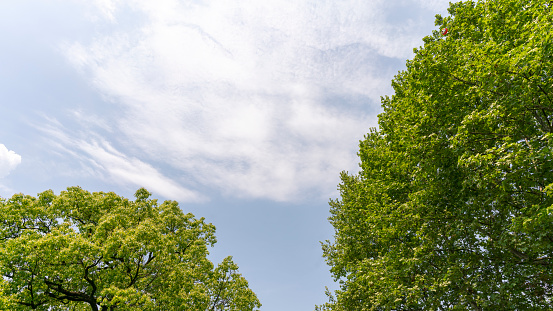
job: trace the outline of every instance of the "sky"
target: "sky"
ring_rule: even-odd
[[[332,239],[333,229],[328,222],[329,200],[337,198],[340,171],[358,171],[357,145],[372,126],[376,128],[381,96],[394,94],[390,82],[412,56],[413,48],[421,46],[423,37],[432,34],[435,14],[447,15],[448,0],[236,0],[104,0],[88,1],[66,0],[4,0],[0,4],[0,196],[5,198],[17,193],[34,195],[50,188],[57,193],[75,184],[89,191],[113,191],[130,199],[138,188],[145,187],[159,200],[177,200],[184,212],[190,212],[216,225],[218,242],[209,255],[216,264],[230,254],[262,303],[261,311],[290,311],[313,310],[315,305],[326,302],[325,287],[336,289],[318,242]]]

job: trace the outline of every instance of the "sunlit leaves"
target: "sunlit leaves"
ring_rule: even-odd
[[[72,187],[57,196],[51,191],[42,192],[37,198],[18,194],[9,199],[0,199],[0,273],[3,277],[0,286],[0,309],[7,310],[238,310],[254,310],[260,306],[258,299],[248,287],[248,283],[238,272],[238,268],[229,257],[216,267],[207,259],[208,247],[216,243],[214,226],[189,214],[183,213],[176,202],[167,201],[161,204],[149,198],[150,194],[144,189],[138,189],[135,202],[110,193],[90,193],[77,187]]]
[[[382,99],[384,112],[379,115],[379,129],[368,134],[360,145],[361,171],[356,175],[342,174],[339,200],[331,201],[331,222],[336,229],[335,240],[323,245],[324,254],[336,279],[340,280],[341,288],[323,308],[330,310],[495,310],[550,309],[553,292],[553,272],[551,258],[553,254],[553,136],[553,54],[552,43],[553,15],[549,1],[493,0],[459,2],[451,4],[449,17],[436,16],[437,31],[424,39],[424,46],[416,49],[414,59],[407,61],[407,70],[400,72],[392,82],[396,94]]]

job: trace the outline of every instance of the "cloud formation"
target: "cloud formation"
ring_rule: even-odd
[[[6,177],[9,173],[15,169],[21,162],[21,156],[17,154],[12,150],[8,150],[6,146],[0,143],[0,178]]]
[[[119,151],[103,138],[88,132],[74,132],[70,134],[68,130],[55,119],[49,119],[46,125],[38,128],[52,139],[51,145],[65,155],[78,160],[89,168],[79,173],[91,175],[108,183],[115,184],[131,185],[135,187],[144,187],[164,197],[185,202],[194,202],[203,201],[207,199],[200,194],[183,186],[162,173],[152,165],[132,156],[127,156]]]
[[[412,48],[420,44],[420,15],[405,16],[399,22],[389,1],[334,1],[326,0],[286,1],[193,1],[97,0],[99,10],[113,28],[91,42],[72,42],[64,46],[66,57],[106,98],[122,111],[113,121],[119,136],[103,138],[126,146],[117,153],[95,144],[80,148],[95,158],[103,158],[106,172],[115,172],[110,165],[123,166],[118,158],[133,159],[125,154],[139,154],[147,162],[165,163],[181,179],[192,180],[200,186],[214,187],[223,193],[246,197],[260,197],[283,201],[314,195],[327,197],[333,193],[339,172],[343,170],[356,170],[357,143],[376,121],[380,95],[390,92],[389,82],[398,65],[411,55]],[[401,1],[401,5],[412,6],[413,11],[429,10],[424,1]],[[123,23],[129,14],[141,21],[131,28]],[[120,175],[121,180],[132,180],[126,175]]]

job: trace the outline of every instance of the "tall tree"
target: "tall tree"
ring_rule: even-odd
[[[319,310],[551,310],[553,303],[553,149],[553,2],[543,0],[489,0],[459,2],[450,5],[448,17],[435,16],[438,29],[423,39],[425,46],[414,50],[415,56],[392,82],[395,95],[381,99],[384,112],[379,115],[379,129],[373,129],[360,144],[360,173],[352,175],[344,172],[339,188],[341,199],[331,201],[331,223],[335,229],[334,241],[323,242],[323,253],[340,288]]]
[[[167,201],[159,205],[144,188],[135,193],[136,201],[131,201],[112,193],[91,193],[75,186],[57,196],[51,191],[46,191],[35,197],[18,194],[9,199],[0,199],[0,310],[234,310],[239,311],[256,309],[261,307],[257,297],[248,287],[248,283],[238,272],[238,268],[228,256],[216,267],[207,259],[208,247],[216,243],[214,226],[181,211],[176,201]]]

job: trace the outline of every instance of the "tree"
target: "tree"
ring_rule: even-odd
[[[248,287],[248,283],[238,272],[238,268],[228,256],[216,268],[207,258],[207,247],[216,243],[214,226],[181,211],[176,201],[167,201],[159,205],[144,188],[135,193],[136,201],[131,201],[112,193],[91,193],[78,187],[71,187],[57,196],[51,190],[40,193],[37,198],[16,193],[11,199],[0,199],[0,310],[239,310],[252,310],[261,307],[257,297]]]
[[[379,114],[379,129],[372,129],[360,144],[360,172],[356,174],[341,173],[340,200],[330,200],[331,222],[335,229],[334,241],[323,242],[323,253],[340,288],[319,310],[551,310],[553,290],[553,61],[553,3],[549,1],[504,0],[458,2],[450,5],[448,17],[436,16],[437,31],[423,39],[424,46],[414,50],[415,56],[393,80],[394,96],[382,98],[383,113]]]

